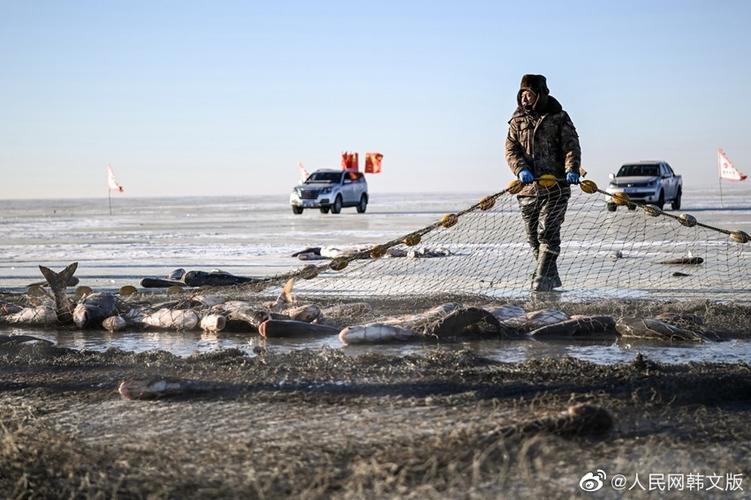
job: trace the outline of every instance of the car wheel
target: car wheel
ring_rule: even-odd
[[[617,206],[613,203],[607,203],[606,206],[607,206],[607,210],[611,212],[615,212],[617,208]]]
[[[364,194],[363,194],[360,199],[359,203],[357,207],[357,212],[360,213],[364,213],[366,212],[368,200],[366,195]]]
[[[304,209],[303,210],[303,207],[294,206],[293,204],[292,208],[292,212],[295,214],[302,214]]]
[[[675,199],[672,201],[671,206],[673,210],[680,210],[681,206],[681,200],[682,194],[681,190],[679,190]]]
[[[327,206],[325,207],[320,207],[320,212],[324,214],[328,214],[330,209],[331,208]]]
[[[337,196],[334,203],[331,207],[331,213],[335,214],[339,214],[341,212],[342,206],[342,199],[340,195],[337,195]]]
[[[659,194],[658,200],[655,205],[661,210],[663,210],[665,202],[664,191],[660,191],[660,196]]]

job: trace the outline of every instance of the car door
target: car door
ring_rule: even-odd
[[[670,199],[674,199],[676,195],[676,180],[670,167],[666,164],[664,164],[665,173],[669,182],[670,189],[669,191],[669,195],[666,195],[666,200]]]
[[[670,199],[671,195],[671,191],[672,189],[670,180],[667,171],[664,164],[660,162],[660,176],[661,180],[660,180],[662,188],[663,188],[664,198],[666,201]]]
[[[355,178],[352,183],[352,203],[358,203],[362,195],[365,191],[365,186],[364,175],[359,172],[354,174]]]
[[[343,172],[342,175],[341,186],[341,190],[342,200],[344,204],[348,204],[352,202],[352,180],[350,176],[350,172]]]
[[[357,176],[360,174],[356,172],[346,172],[344,178],[344,192],[346,193],[344,202],[348,204],[353,204],[357,201],[356,197],[357,193]]]
[[[669,164],[666,163],[665,166],[671,181],[671,185],[672,189],[671,194],[671,200],[678,196],[679,184],[678,180]]]

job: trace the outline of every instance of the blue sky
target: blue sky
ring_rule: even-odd
[[[296,181],[298,160],[308,168],[335,167],[343,150],[383,152],[385,172],[369,179],[372,191],[496,191],[512,177],[502,157],[504,137],[522,73],[542,73],[580,131],[584,165],[600,183],[623,162],[657,158],[668,160],[689,186],[717,183],[715,153],[722,146],[740,169],[751,174],[751,105],[746,91],[751,87],[751,1],[565,2],[282,2],[51,2],[0,1],[0,175],[0,198],[94,197],[106,194],[106,164],[111,163],[128,196],[227,195],[287,193]]]

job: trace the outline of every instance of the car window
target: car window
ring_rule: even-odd
[[[306,182],[329,182],[336,183],[340,182],[341,176],[340,172],[315,172],[309,176]]]
[[[665,166],[669,174],[670,175],[674,175],[674,172],[669,164],[665,164]]]
[[[661,175],[660,170],[660,166],[657,164],[636,164],[628,165],[628,164],[622,166],[619,170],[617,176],[621,177],[636,176],[657,176]]]

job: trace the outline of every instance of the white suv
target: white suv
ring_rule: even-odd
[[[294,214],[301,214],[305,208],[319,208],[322,213],[328,213],[339,214],[343,207],[356,207],[358,213],[365,213],[368,201],[367,183],[363,174],[359,172],[353,172],[329,169],[320,169],[311,174],[303,183],[295,187],[290,196],[290,203]]]
[[[654,204],[662,210],[665,203],[671,202],[673,210],[679,210],[681,206],[682,190],[682,176],[675,174],[670,165],[663,161],[642,161],[622,165],[617,174],[609,174],[610,182],[606,191],[610,194],[621,192],[626,193],[634,202]],[[617,205],[609,200],[606,204],[608,211],[616,211]],[[634,209],[635,205],[629,204],[628,209]]]

